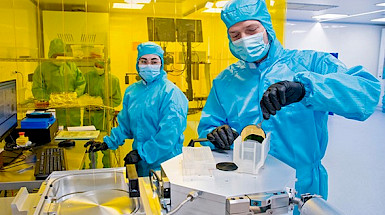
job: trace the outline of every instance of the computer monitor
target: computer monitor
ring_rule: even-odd
[[[0,141],[1,141],[9,135],[17,126],[17,101],[16,84],[16,80],[9,80],[11,81],[0,82]]]
[[[171,42],[176,42],[176,38],[175,31],[176,31],[175,24],[175,19],[171,18],[164,18],[148,17],[147,19],[148,33],[149,41]]]
[[[191,42],[203,42],[202,24],[201,20],[181,19],[176,19],[176,22],[177,39],[178,42],[187,42],[187,38],[188,32],[192,32],[193,34],[193,36]]]

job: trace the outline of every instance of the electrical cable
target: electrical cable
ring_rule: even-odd
[[[155,192],[153,185],[153,183],[152,176],[156,176],[155,177],[158,182],[159,183],[163,181],[161,179],[153,169],[151,169],[150,168],[149,173],[150,184],[152,192]]]
[[[135,204],[136,206],[135,210],[131,213],[129,214],[132,215],[136,214],[139,210],[141,206],[140,205],[140,200],[139,202],[138,198],[134,198]]]
[[[191,191],[187,196],[187,198],[183,201],[174,209],[165,215],[170,215],[174,214],[185,204],[190,201],[192,201],[198,197],[200,194],[201,196],[202,191]]]
[[[180,43],[182,47],[182,53],[183,57],[184,67],[182,70],[176,69],[175,69],[174,65],[171,66],[171,70],[174,70],[171,72],[180,72],[179,74],[175,75],[170,72],[167,74],[170,74],[172,76],[181,76],[187,69],[187,64],[186,60],[187,62],[186,55],[184,49],[184,45],[181,41]]]

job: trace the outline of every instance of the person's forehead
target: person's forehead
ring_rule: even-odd
[[[230,27],[228,31],[230,32],[228,33],[240,31],[241,30],[250,26],[256,26],[254,25],[261,26],[263,25],[257,20],[248,20],[240,22],[239,22]]]
[[[151,60],[160,60],[160,57],[158,55],[152,54],[148,54],[141,56],[140,59]]]

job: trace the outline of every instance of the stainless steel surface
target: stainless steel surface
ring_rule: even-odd
[[[300,214],[303,215],[342,215],[343,213],[337,209],[332,206],[323,199],[320,197],[313,197],[305,202],[300,211]]]
[[[294,204],[290,202],[290,196],[295,194],[290,189],[286,191],[266,193],[261,193],[228,198],[226,202],[226,215],[230,215],[249,214],[249,212],[253,212],[250,214],[285,214],[292,213],[294,208]]]
[[[108,169],[104,172],[86,171],[83,173],[69,173],[69,175],[60,176],[56,179],[55,175],[51,176],[51,180],[49,181],[52,186],[52,191],[51,195],[55,197],[56,201],[60,202],[71,197],[73,193],[74,194],[97,190],[117,189],[120,190],[127,190],[127,185],[124,180],[124,174],[118,171],[113,171],[112,169]]]
[[[91,161],[91,169],[96,169],[96,163],[95,156],[95,152],[88,152],[90,153]]]
[[[48,213],[57,214],[90,214],[94,215],[101,214],[129,214],[139,210],[140,202],[137,198],[130,198],[128,188],[125,179],[125,168],[96,169],[55,172],[51,174],[43,184],[39,191],[41,198],[36,208],[35,214],[44,214]]]
[[[126,191],[118,190],[111,190],[102,190],[90,191],[79,194],[72,197],[61,202],[58,207],[58,214],[84,215],[86,214],[99,215],[107,214],[111,215],[118,214],[130,214],[135,210],[136,206],[134,201],[128,197],[128,193]]]
[[[295,170],[272,156],[268,155],[265,166],[258,175],[246,174],[228,171],[213,170],[213,177],[200,178],[192,181],[187,181],[183,179],[181,161],[183,156],[179,155],[163,163],[162,167],[170,182],[171,186],[171,210],[181,203],[192,190],[204,192],[197,199],[184,205],[180,210],[180,214],[226,214],[226,198],[269,192],[284,191],[286,187],[294,188],[295,178]],[[216,162],[232,161],[232,150],[226,154],[213,152],[214,157]]]
[[[246,215],[249,211],[250,205],[250,200],[249,198],[245,198],[235,197],[233,198],[228,198],[226,201],[226,215],[235,214],[241,214],[246,213]]]

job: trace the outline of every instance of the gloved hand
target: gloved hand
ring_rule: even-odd
[[[86,147],[90,146],[88,151],[90,152],[94,152],[102,150],[106,150],[108,149],[108,145],[104,142],[99,142],[91,140],[86,143],[85,143],[84,147]]]
[[[140,156],[139,155],[137,150],[133,150],[127,154],[124,159],[125,163],[125,165],[130,164],[135,164],[142,160]]]
[[[264,93],[260,102],[260,104],[263,114],[264,119],[268,120],[270,117],[270,115],[275,115],[278,110],[285,106],[295,102],[298,102],[304,98],[306,92],[303,84],[299,82],[287,81],[282,81],[271,85]]]
[[[211,132],[208,134],[207,135],[207,139],[212,143],[213,143],[216,148],[221,149],[229,150],[234,141],[239,135],[237,132],[232,129],[231,128],[231,127],[227,125],[223,125],[216,128]]]

